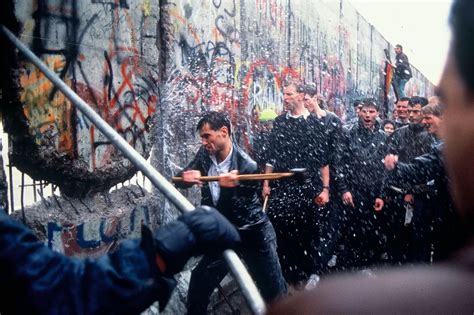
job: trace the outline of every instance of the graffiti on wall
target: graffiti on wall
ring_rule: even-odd
[[[140,153],[146,154],[150,147],[148,136],[151,118],[155,111],[158,100],[158,52],[156,47],[158,14],[157,10],[152,14],[151,8],[157,9],[157,3],[143,2],[130,3],[126,0],[116,1],[55,1],[43,0],[37,1],[34,11],[31,15],[21,16],[21,12],[17,12],[24,25],[23,36],[34,52],[82,98],[93,108]],[[24,113],[29,123],[29,131],[38,145],[50,145],[53,138],[54,150],[80,161],[83,166],[85,161],[89,172],[108,166],[116,155],[116,150],[109,142],[80,112],[76,111],[67,99],[33,66],[26,62],[21,77],[22,94],[20,99],[24,105]]]
[[[225,110],[229,112],[239,131],[242,143],[249,143],[260,111],[270,107],[278,112],[282,111],[282,82],[289,73],[303,82],[311,82],[316,84],[329,109],[344,119],[351,114],[351,103],[355,98],[373,97],[383,102],[384,64],[384,50],[391,45],[370,25],[345,1],[328,3],[320,0],[307,4],[300,1],[267,0],[230,2],[215,1],[210,4],[189,1],[174,1],[169,12],[173,19],[174,27],[171,34],[175,40],[174,50],[175,56],[168,66],[174,68],[173,75],[168,82],[178,93],[172,94],[174,108],[199,112],[205,110]],[[423,95],[430,91],[425,86],[415,91]]]
[[[283,112],[282,83],[289,78],[316,84],[327,108],[345,120],[354,114],[350,105],[355,98],[372,97],[383,101],[384,49],[392,50],[389,43],[344,0],[328,2],[321,0],[307,2],[295,0],[215,0],[211,1],[177,0],[164,2],[115,0],[67,1],[39,0],[28,10],[17,10],[16,15],[23,24],[22,39],[73,89],[142,154],[146,155],[151,144],[148,136],[152,117],[159,105],[163,120],[161,132],[165,142],[167,159],[180,166],[182,154],[173,154],[172,142],[196,143],[192,123],[186,123],[186,128],[181,128],[184,119],[208,110],[223,110],[229,113],[235,127],[237,140],[250,150],[260,111],[270,108],[279,113]],[[111,168],[120,158],[116,150],[102,134],[92,125],[39,73],[28,63],[23,64],[21,76],[23,111],[29,122],[29,132],[38,145],[53,145],[56,151],[75,160],[78,167],[83,167],[91,174]],[[419,74],[407,86],[407,94],[428,94],[432,86]],[[163,59],[167,73],[160,73],[160,55],[168,53]],[[25,7],[29,0],[21,0],[16,7]],[[170,21],[170,27],[163,27],[163,16]],[[131,166],[124,159],[119,165]]]
[[[136,238],[140,237],[142,224],[150,226],[152,221],[149,211],[147,207],[137,207],[131,211],[128,215],[121,217],[116,216],[97,220],[90,220],[77,225],[73,224],[61,224],[55,221],[46,223],[46,243],[48,247],[69,256],[78,256],[82,257],[89,256],[98,256],[109,251],[115,247],[119,241],[125,238]]]

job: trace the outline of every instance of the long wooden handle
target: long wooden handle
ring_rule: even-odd
[[[265,212],[266,212],[266,209],[268,201],[269,195],[266,195],[264,199],[263,205],[262,207],[262,211]]]
[[[247,174],[237,175],[237,180],[241,181],[262,180],[272,180],[284,178],[293,176],[295,174],[293,173],[268,173],[266,174]],[[200,176],[199,180],[204,182],[217,181],[219,180],[219,176]],[[181,177],[172,177],[172,181],[175,182],[183,182],[183,178]]]

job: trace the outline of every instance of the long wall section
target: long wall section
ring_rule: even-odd
[[[226,110],[230,115],[236,128],[236,139],[247,149],[251,148],[259,113],[267,107],[282,112],[282,81],[289,77],[316,84],[329,107],[344,120],[354,116],[350,103],[357,97],[374,97],[382,103],[385,91],[384,50],[393,51],[393,47],[347,1],[299,0],[133,0],[12,0],[0,2],[1,21],[15,32],[18,37],[143,155],[148,156],[153,148],[153,163],[165,176],[170,176],[187,163],[199,145],[194,129],[199,113],[209,110]],[[107,194],[110,187],[131,177],[136,170],[93,125],[30,63],[15,52],[2,35],[1,86],[5,129],[10,135],[10,162],[31,176],[57,185],[65,197],[80,199],[92,197],[97,193]],[[405,88],[408,95],[431,95],[434,86],[414,67],[414,77]],[[390,92],[387,110],[393,105],[394,95]]]

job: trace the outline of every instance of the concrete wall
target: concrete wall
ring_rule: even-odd
[[[163,48],[161,52],[165,63],[161,105],[164,121],[172,135],[164,140],[167,150],[163,156],[165,169],[172,169],[174,164],[182,165],[188,160],[187,149],[193,145],[182,146],[182,139],[194,143],[193,130],[196,114],[206,110],[224,110],[230,113],[237,130],[237,139],[250,151],[258,115],[263,109],[272,108],[278,112],[282,110],[282,81],[289,77],[295,77],[305,82],[314,82],[330,108],[344,120],[354,116],[351,103],[355,98],[374,97],[382,103],[384,94],[384,48],[393,53],[393,47],[369,24],[363,19],[347,1],[258,0],[204,1],[181,0],[162,5]],[[433,86],[414,68],[414,77],[407,86],[407,95],[432,95]],[[392,91],[383,114],[393,107],[394,95]]]
[[[250,150],[258,114],[267,107],[282,111],[281,83],[289,77],[316,83],[328,106],[343,119],[350,118],[353,114],[350,104],[354,98],[368,96],[383,100],[384,90],[384,48],[393,51],[393,47],[345,1],[259,0],[200,1],[190,0],[160,1],[94,0],[89,1],[15,0],[11,8],[4,8],[10,25],[15,24],[21,39],[52,69],[143,155],[148,155],[151,147],[150,131],[155,113],[154,130],[158,166],[167,176],[186,163],[199,144],[193,131],[198,113],[208,110],[226,110],[235,122],[238,141]],[[16,110],[9,109],[6,125],[12,136],[11,160],[15,165],[33,176],[58,184],[64,193],[71,196],[83,196],[88,193],[106,190],[116,183],[124,181],[133,174],[134,168],[34,66],[20,56],[12,74],[16,93],[3,93]],[[414,77],[407,86],[407,94],[429,95],[434,87],[414,68]],[[11,87],[11,81],[5,80],[2,84]]]
[[[15,18],[19,25],[19,36],[43,61],[87,102],[139,152],[146,156],[150,150],[149,128],[158,103],[158,72],[159,50],[157,46],[157,36],[159,8],[157,1],[15,1],[9,20]],[[35,66],[20,57],[14,76],[18,89],[14,102],[21,109],[7,118],[11,125],[21,125],[23,129],[21,134],[12,131],[13,139],[12,162],[19,168],[37,178],[41,178],[58,184],[64,193],[71,196],[82,196],[92,191],[102,191],[130,177],[134,172],[133,167],[81,113],[75,110],[73,106]]]

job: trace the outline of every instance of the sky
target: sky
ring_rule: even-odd
[[[450,41],[450,31],[448,23],[449,10],[453,0],[349,0],[363,17],[371,24],[392,44],[401,44],[410,62],[426,76],[433,84],[437,84],[442,72]]]

